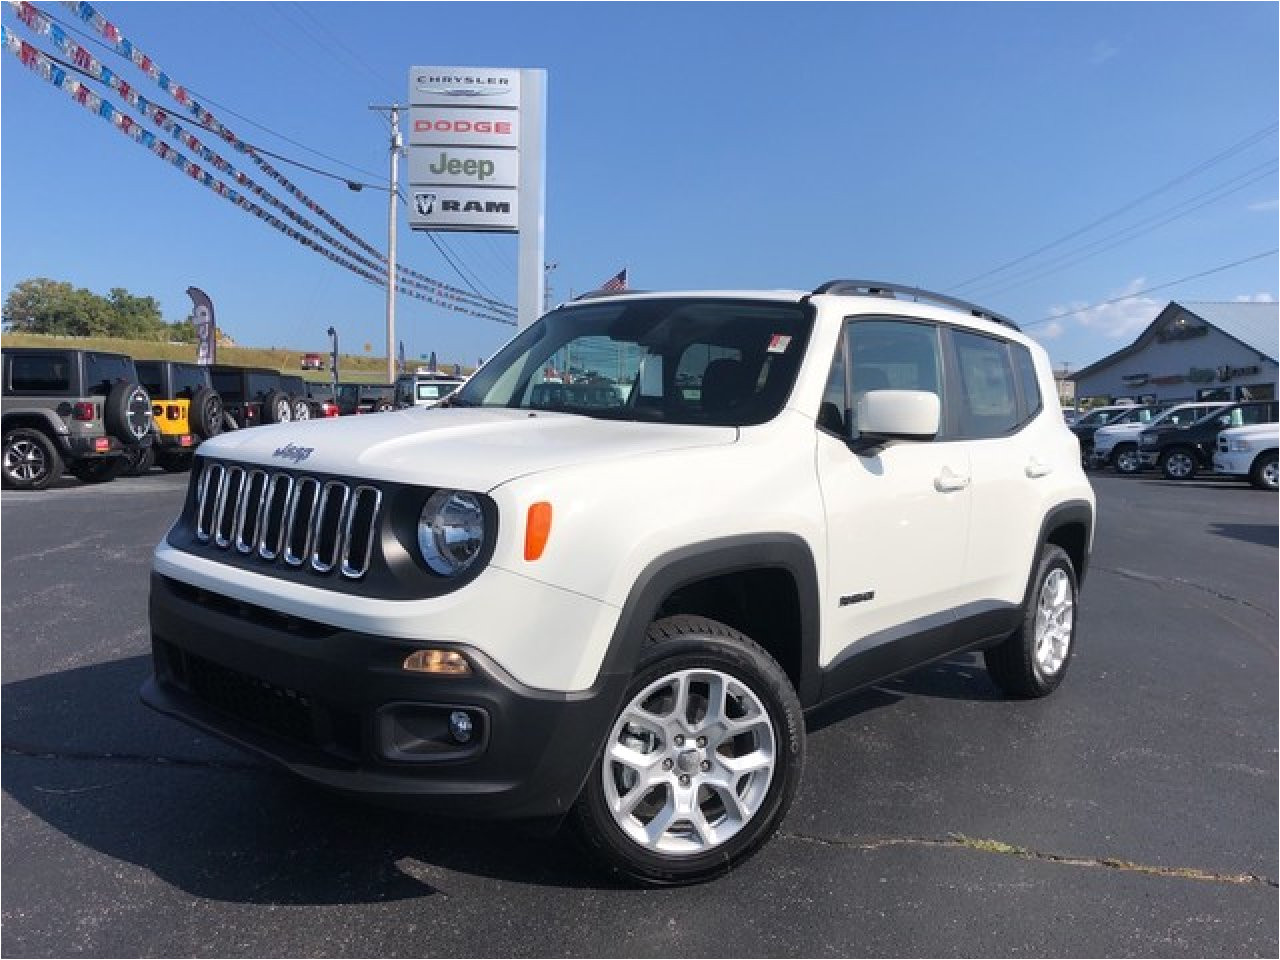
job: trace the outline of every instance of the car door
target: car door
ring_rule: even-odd
[[[822,659],[824,665],[906,636],[948,625],[952,608],[964,602],[961,578],[969,526],[969,467],[966,450],[943,435],[932,441],[894,442],[876,450],[857,453],[850,442],[857,434],[856,414],[859,397],[872,389],[930,390],[940,396],[946,423],[943,361],[937,324],[888,317],[864,317],[847,321],[832,368],[819,420],[816,467],[824,503],[828,535]]]
[[[968,452],[971,475],[971,526],[963,573],[972,602],[992,609],[1021,603],[1033,559],[1043,513],[1055,481],[1054,472],[1065,470],[1059,426],[1037,416],[1043,407],[1033,359],[1027,347],[997,336],[956,327],[949,330],[954,388],[957,442]]]

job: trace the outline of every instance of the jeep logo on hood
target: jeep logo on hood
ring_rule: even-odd
[[[271,456],[291,460],[296,464],[301,462],[309,457],[313,452],[314,448],[304,447],[299,447],[291,443],[276,449]]]

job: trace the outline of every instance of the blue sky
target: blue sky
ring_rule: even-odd
[[[1277,248],[1277,5],[1268,3],[1014,4],[380,4],[102,3],[98,9],[244,140],[345,176],[386,180],[386,125],[367,105],[406,97],[410,65],[542,66],[549,74],[547,249],[555,298],[592,288],[625,265],[638,288],[811,288],[834,276],[892,280],[963,295],[1014,317],[1042,339],[1057,364],[1083,365],[1125,344],[1169,300],[1274,299],[1279,286],[1274,255],[1137,299],[1054,319],[1058,315]],[[44,275],[105,292],[114,285],[157,297],[171,321],[188,313],[187,285],[201,286],[215,299],[221,325],[241,344],[324,349],[326,327],[337,326],[345,349],[384,351],[384,294],[199,186],[76,105],[6,53],[0,73],[0,286]],[[491,353],[513,332],[510,327],[400,298],[398,328],[411,356],[429,351],[468,363]],[[317,201],[366,239],[385,250],[387,197],[277,164]],[[516,238],[451,234],[446,242],[486,290],[514,304]],[[424,234],[410,234],[401,219],[400,260],[434,279],[465,285]],[[85,42],[150,97],[164,96],[127,63]],[[965,284],[1099,220],[1104,222],[1019,264]],[[32,39],[6,4],[4,26]],[[40,6],[66,21],[73,17],[62,4]]]

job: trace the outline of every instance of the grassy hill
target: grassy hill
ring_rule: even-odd
[[[161,359],[195,362],[195,344],[190,344],[94,337],[84,338],[11,333],[0,336],[0,345],[7,347],[29,347],[52,346],[94,350],[127,354],[136,359]],[[287,373],[297,373],[310,380],[328,381],[328,371],[301,370],[301,358],[308,351],[279,347],[262,348],[218,345],[218,363],[272,368]],[[377,382],[385,381],[385,359],[379,356],[341,354],[338,371],[343,380]],[[441,361],[439,367],[443,370],[451,370],[454,364]],[[408,367],[415,368],[418,364],[411,361]],[[470,372],[472,368],[463,366],[464,372]],[[322,356],[327,363],[328,355],[325,351]]]

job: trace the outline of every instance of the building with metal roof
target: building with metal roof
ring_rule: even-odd
[[[1170,302],[1132,344],[1072,374],[1077,399],[1107,400],[1131,399],[1141,402],[1215,400],[1276,399],[1280,350],[1280,304],[1273,302]]]

